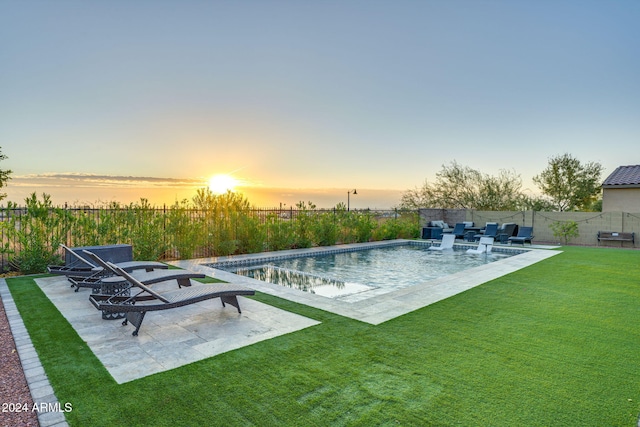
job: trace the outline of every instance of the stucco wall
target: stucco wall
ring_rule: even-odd
[[[585,245],[598,245],[597,236],[598,231],[629,232],[635,232],[636,241],[634,247],[640,247],[640,208],[637,213],[623,212],[545,212],[523,211],[499,212],[493,211],[458,210],[452,210],[458,216],[461,211],[465,213],[465,220],[474,222],[476,226],[482,227],[488,222],[509,223],[513,222],[521,226],[533,226],[535,242],[556,244],[562,242],[554,236],[550,225],[555,222],[575,221],[578,226],[579,236],[570,240],[568,244]],[[622,245],[618,242],[603,242],[600,246],[625,247],[632,247],[631,242],[626,242]],[[423,211],[436,211],[442,216],[433,219],[447,218],[447,210],[427,209]],[[421,219],[426,219],[421,209]],[[449,222],[452,226],[459,221]]]
[[[640,212],[640,188],[603,188],[603,212],[613,212],[617,211],[634,212]]]

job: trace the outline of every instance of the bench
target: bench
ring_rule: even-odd
[[[599,245],[601,241],[620,241],[622,246],[625,241],[631,242],[634,246],[634,232],[615,232],[599,231],[597,237]]]

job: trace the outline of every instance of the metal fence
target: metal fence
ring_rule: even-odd
[[[321,233],[333,233],[327,243],[348,243],[359,239],[357,228],[368,221],[375,228],[379,228],[389,221],[402,219],[410,224],[412,229],[419,230],[419,219],[417,211],[384,210],[366,210],[277,208],[256,208],[236,210],[226,205],[210,210],[171,207],[121,207],[113,208],[69,207],[65,206],[36,211],[21,207],[0,209],[0,240],[3,249],[0,263],[3,272],[9,268],[11,259],[32,244],[34,234],[41,233],[40,239],[51,247],[63,243],[69,246],[84,246],[121,243],[133,244],[139,255],[163,259],[195,258],[283,249],[304,245],[321,245],[327,242],[301,240],[300,234],[311,232],[307,229],[313,226],[316,240]],[[153,252],[157,248],[163,248],[160,254]],[[390,238],[381,234],[378,238]]]

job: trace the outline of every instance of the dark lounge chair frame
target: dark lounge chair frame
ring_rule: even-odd
[[[90,277],[69,277],[68,279],[76,288],[76,292],[82,287],[91,288],[93,293],[110,294],[114,293],[104,289],[114,288],[117,289],[122,288],[123,283],[127,283],[126,279],[122,277],[112,268],[110,264],[91,251],[83,250],[83,253],[97,265],[103,269],[104,274]],[[179,288],[192,285],[190,279],[199,278],[206,278],[204,274],[181,269],[175,269],[167,270],[168,266],[160,271],[152,270],[145,270],[145,275],[136,278],[145,285],[149,285],[169,280],[177,280]]]
[[[237,299],[237,295],[254,295],[255,291],[251,289],[237,285],[226,283],[205,284],[177,290],[160,293],[156,292],[142,283],[130,274],[114,264],[108,263],[132,285],[131,292],[136,287],[140,291],[131,296],[119,295],[108,295],[94,294],[90,296],[90,301],[97,309],[108,312],[125,313],[126,317],[123,322],[123,326],[130,322],[136,327],[132,335],[137,336],[141,325],[147,312],[171,309],[215,298],[220,298],[224,308],[227,303],[237,308],[238,312],[242,313]]]
[[[532,246],[532,241],[534,237],[533,234],[533,227],[523,227],[525,226],[519,228],[517,236],[513,236],[508,238],[510,246],[513,243],[520,243],[524,246],[525,242],[529,242]]]
[[[455,238],[459,238],[460,239],[464,238],[465,232],[465,223],[456,223],[452,231],[451,230],[451,234],[454,234]]]
[[[104,269],[101,267],[92,263],[88,260],[82,257],[72,249],[63,244],[59,245],[64,249],[67,254],[71,255],[74,261],[68,265],[60,266],[47,266],[48,273],[64,275],[68,277],[88,277],[97,276],[104,273]],[[140,269],[151,271],[155,269],[167,269],[169,265],[156,261],[130,261],[118,262],[115,264],[129,272]]]
[[[490,223],[492,224],[487,224],[483,233],[481,233],[474,235],[474,240],[478,241],[480,238],[485,237],[491,237],[495,239],[497,238],[497,234],[499,230],[498,224],[496,223]]]

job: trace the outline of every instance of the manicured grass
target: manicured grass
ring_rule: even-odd
[[[259,301],[321,321],[320,325],[118,386],[92,353],[29,277],[8,279],[9,286],[60,402],[74,404],[67,418],[71,426],[125,425],[134,426],[258,425],[329,426],[339,425],[490,426],[635,426],[640,412],[640,251],[567,247],[562,254],[438,303],[377,326],[373,326],[263,294],[255,295]]]

